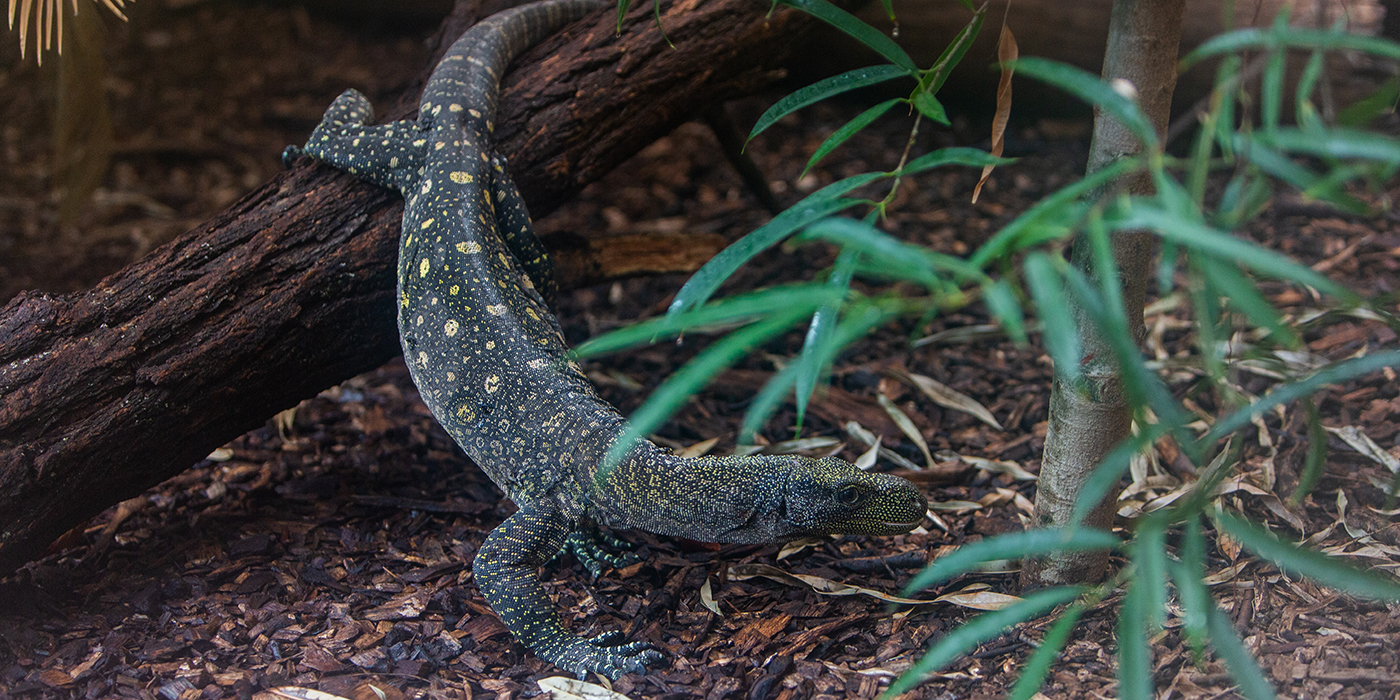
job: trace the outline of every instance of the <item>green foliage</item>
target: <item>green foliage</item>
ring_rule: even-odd
[[[971,620],[936,640],[929,652],[884,693],[890,698],[1009,628],[1068,603],[1028,661],[1010,696],[1023,699],[1035,694],[1083,612],[1125,588],[1117,618],[1120,696],[1152,698],[1154,666],[1149,641],[1174,615],[1197,664],[1214,652],[1250,700],[1275,697],[1271,686],[1204,584],[1209,523],[1282,571],[1355,596],[1400,601],[1400,584],[1299,546],[1220,508],[1215,491],[1240,463],[1244,429],[1276,408],[1289,406],[1305,415],[1309,442],[1295,502],[1313,490],[1325,464],[1326,436],[1312,396],[1317,390],[1400,364],[1400,350],[1382,350],[1305,371],[1274,362],[1283,379],[1261,397],[1250,396],[1230,382],[1234,360],[1221,348],[1248,337],[1247,358],[1257,360],[1303,348],[1299,330],[1259,289],[1259,278],[1308,289],[1339,311],[1371,304],[1333,279],[1236,233],[1284,189],[1358,216],[1375,213],[1356,193],[1400,173],[1400,141],[1363,128],[1400,95],[1400,81],[1391,80],[1372,98],[1343,111],[1339,126],[1326,123],[1313,103],[1326,52],[1345,48],[1400,61],[1400,46],[1384,40],[1276,24],[1266,29],[1243,29],[1208,41],[1184,60],[1185,66],[1209,57],[1220,58],[1215,88],[1194,139],[1181,157],[1170,157],[1131,93],[1078,69],[1037,58],[1019,58],[1017,72],[1061,88],[1126,126],[1146,146],[1143,155],[1120,160],[1048,196],[1012,220],[964,259],[899,240],[876,226],[897,187],[920,171],[950,165],[977,167],[1009,163],[979,151],[949,148],[909,159],[891,172],[861,174],[827,185],[723,251],[682,286],[667,315],[582,345],[581,356],[613,351],[684,331],[747,324],[716,342],[656,391],[634,418],[635,434],[644,435],[713,373],[807,319],[803,350],[758,393],[745,418],[741,436],[748,441],[790,395],[801,414],[844,347],[895,319],[919,322],[979,300],[1010,338],[1025,343],[1034,329],[1054,363],[1057,383],[1087,392],[1086,370],[1112,365],[1135,412],[1136,433],[1105,455],[1077,495],[1076,523],[1115,490],[1136,456],[1167,440],[1198,469],[1198,479],[1179,498],[1139,517],[1131,540],[1083,527],[1007,534],[967,544],[934,562],[910,581],[906,594],[943,584],[990,561],[1114,549],[1130,562],[1116,578],[1092,589],[1049,589]],[[1216,414],[1201,431],[1199,407],[1185,403],[1145,361],[1130,330],[1114,250],[1115,237],[1144,229],[1159,238],[1163,252],[1156,274],[1161,294],[1176,294],[1192,307],[1196,352],[1191,367],[1203,375],[1193,392],[1213,395]],[[900,102],[908,105],[914,122],[947,120],[936,91],[982,27],[984,5],[933,66],[922,71],[886,38],[822,0],[786,2],[813,13],[878,51],[890,64],[854,71],[809,86],[781,100],[760,119],[753,136],[793,111],[849,90],[907,76],[917,82],[909,97],[885,101],[851,121],[818,148],[807,168]],[[790,238],[797,245],[828,244],[840,249],[833,267],[813,282],[709,301],[724,281],[756,254]],[[1257,104],[1240,96],[1245,50],[1265,56]],[[1286,57],[1297,49],[1308,52],[1291,104],[1287,104]],[[1151,179],[1154,195],[1129,195],[1112,184],[1134,175]],[[1063,251],[1072,238],[1091,261],[1090,274],[1066,260]],[[889,183],[891,193],[878,202],[852,195],[858,188]],[[1085,358],[1084,321],[1109,351]],[[884,291],[869,295],[852,291],[856,278]],[[1383,308],[1365,309],[1400,327]],[[864,219],[836,215],[864,208]]]

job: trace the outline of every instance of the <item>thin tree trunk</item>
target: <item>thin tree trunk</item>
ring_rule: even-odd
[[[326,387],[381,364],[399,354],[393,307],[395,260],[402,201],[395,195],[324,166],[303,162],[200,226],[85,292],[58,297],[26,292],[0,309],[0,576],[37,555],[59,535],[100,511],[184,469],[227,441]],[[669,45],[646,5],[630,14],[619,36],[614,12],[551,37],[522,57],[506,79],[496,139],[532,211],[539,216],[708,105],[756,91],[774,80],[791,40],[812,26],[807,17],[750,0],[698,0],[672,4],[660,17]],[[560,278],[580,284],[608,274],[608,265],[637,265],[640,255],[610,255],[589,244]],[[494,8],[460,9],[444,27],[439,54],[468,25]],[[676,256],[654,240],[637,240],[658,266],[693,265],[699,256]],[[415,88],[388,114],[401,119],[418,99]],[[707,239],[694,248],[713,253],[715,240]]]
[[[1069,527],[1077,496],[1089,474],[1107,452],[1130,435],[1132,414],[1123,392],[1121,374],[1110,347],[1081,308],[1074,309],[1085,357],[1081,370],[1088,389],[1082,394],[1066,386],[1057,375],[1052,389],[1049,423],[1036,497],[1036,525],[1042,527]],[[1160,135],[1166,131],[1176,75],[1176,62],[1183,17],[1184,0],[1114,0],[1103,72],[1105,80],[1124,79],[1136,86],[1141,106]],[[1124,303],[1131,331],[1138,342],[1144,337],[1143,313],[1146,284],[1155,247],[1155,238],[1146,231],[1115,233],[1112,243],[1123,286]],[[1100,581],[1107,567],[1107,552],[1064,553],[1027,563],[1022,572],[1022,586],[1032,587]],[[1088,168],[1091,173],[1141,152],[1142,145],[1121,123],[1100,113],[1096,118]],[[1108,529],[1112,524],[1117,493],[1116,489],[1081,525]],[[1111,184],[1108,189],[1147,194],[1153,190],[1146,175]],[[1074,243],[1073,263],[1093,277],[1090,244],[1081,240]]]

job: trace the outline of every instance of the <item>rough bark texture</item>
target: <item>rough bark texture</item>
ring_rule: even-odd
[[[0,576],[42,552],[49,542],[97,512],[185,468],[225,442],[328,386],[387,361],[399,353],[393,313],[394,263],[402,203],[395,195],[305,159],[213,219],[83,293],[60,297],[23,293],[0,310]],[[647,7],[638,7],[617,36],[611,11],[550,38],[521,58],[505,82],[498,142],[532,211],[539,216],[705,106],[752,91],[772,81],[791,37],[809,28],[809,20],[781,9],[765,20],[769,5],[748,0],[692,0],[671,4],[661,19],[674,50],[662,38]],[[561,278],[577,283],[608,275],[606,246],[587,246]],[[440,52],[466,27],[495,8],[460,8],[444,26]],[[652,258],[688,265],[650,240]],[[712,252],[717,242],[707,237],[698,246]],[[635,251],[611,258],[635,263]],[[416,104],[415,89],[401,103]],[[389,116],[405,116],[402,105]]]
[[[1123,392],[1121,375],[1110,347],[1081,308],[1074,309],[1085,355],[1082,370],[1088,389],[1084,395],[1066,386],[1057,375],[1052,389],[1049,426],[1037,488],[1036,525],[1043,527],[1069,527],[1078,493],[1091,472],[1105,454],[1129,435],[1132,414]],[[1114,0],[1103,72],[1105,79],[1125,79],[1137,87],[1141,107],[1160,135],[1166,132],[1176,74],[1176,62],[1184,9],[1184,0]],[[1142,340],[1145,289],[1156,240],[1149,232],[1116,233],[1113,240],[1114,254],[1122,281],[1125,310],[1133,337]],[[1099,581],[1107,566],[1107,552],[1064,553],[1026,564],[1022,573],[1022,584],[1029,587]],[[1096,118],[1087,171],[1095,172],[1122,158],[1141,153],[1141,144],[1121,123],[1100,113]],[[1106,530],[1112,526],[1116,490],[1081,524]],[[1093,276],[1090,245],[1082,241],[1074,245],[1073,263]],[[1151,193],[1151,181],[1145,176],[1110,185],[1139,194]]]

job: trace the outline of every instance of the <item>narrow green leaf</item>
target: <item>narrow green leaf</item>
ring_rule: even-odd
[[[1347,212],[1360,215],[1370,215],[1370,206],[1339,187],[1328,178],[1322,177],[1284,155],[1261,138],[1248,138],[1243,135],[1236,135],[1235,147],[1238,152],[1263,171],[1291,185],[1309,197],[1326,201]]]
[[[1341,559],[1303,548],[1294,543],[1280,539],[1268,531],[1250,522],[1225,512],[1217,514],[1217,521],[1221,529],[1253,553],[1291,574],[1306,577],[1320,584],[1359,598],[1395,601],[1400,599],[1400,584],[1382,575],[1358,569]]]
[[[896,680],[879,697],[883,700],[888,700],[916,686],[929,674],[937,671],[984,642],[1004,634],[1014,625],[1034,619],[1057,606],[1073,600],[1083,594],[1084,589],[1080,587],[1059,587],[1037,590],[1003,609],[982,614],[951,630],[934,644],[927,654]]]
[[[1135,533],[1132,557],[1136,572],[1134,584],[1142,586],[1143,608],[1146,615],[1145,620],[1151,634],[1161,629],[1165,621],[1166,607],[1166,566],[1165,517],[1148,515],[1140,524]]]
[[[842,350],[856,340],[903,312],[899,303],[878,302],[858,304],[848,309],[846,316],[831,334],[815,348],[811,361],[820,367],[829,367]],[[740,432],[740,442],[749,442],[771,415],[794,385],[803,365],[795,361],[773,376],[754,399],[746,413]]]
[[[1252,415],[1262,415],[1275,406],[1286,404],[1312,394],[1329,384],[1341,383],[1386,367],[1400,367],[1400,351],[1390,350],[1331,364],[1307,378],[1281,385],[1248,406],[1237,410],[1217,421],[1199,441],[1200,445],[1210,445],[1250,423]]]
[[[631,0],[618,0],[616,22],[616,30],[619,34],[622,29],[622,24],[627,11],[630,7]]]
[[[822,284],[801,284],[765,289],[724,299],[687,312],[654,318],[592,338],[578,345],[572,352],[576,358],[586,358],[599,356],[673,337],[684,331],[731,324],[793,308],[804,308],[810,313],[823,304],[838,301],[837,292]]]
[[[1184,635],[1193,652],[1194,661],[1198,666],[1203,663],[1207,633],[1208,612],[1214,605],[1204,581],[1205,571],[1204,539],[1199,515],[1193,515],[1188,519],[1181,546],[1178,551],[1179,561],[1170,563],[1169,568],[1177,591],[1182,614],[1182,627]]]
[[[912,74],[918,72],[917,66],[905,51],[889,37],[847,12],[824,0],[780,0],[782,4],[801,10],[830,24],[883,56],[892,63]]]
[[[906,164],[897,174],[903,176],[907,176],[945,165],[959,165],[973,167],[996,166],[1010,164],[1017,161],[1013,158],[1001,158],[979,149],[955,147],[936,150],[921,156]]]
[[[896,104],[903,100],[896,98],[878,104],[866,110],[839,128],[819,145],[807,163],[802,173],[804,175],[824,157],[851,137],[856,133],[887,112]]]
[[[1262,295],[1255,284],[1231,262],[1207,256],[1200,256],[1195,262],[1213,285],[1225,295],[1231,307],[1240,312],[1254,324],[1270,331],[1272,340],[1286,347],[1295,348],[1300,344],[1298,336],[1282,319],[1276,308]]]
[[[885,267],[894,274],[935,289],[942,282],[936,273],[940,271],[949,273],[961,281],[981,283],[988,279],[985,274],[958,258],[933,252],[921,246],[905,243],[877,229],[873,225],[844,218],[828,218],[809,226],[801,236],[802,241],[818,238],[832,241],[860,252],[876,267]]]
[[[1129,584],[1119,612],[1116,639],[1118,647],[1118,697],[1122,700],[1153,700],[1152,657],[1147,639],[1148,602],[1144,582],[1133,576]]]
[[[1151,122],[1140,109],[1136,101],[1119,93],[1096,75],[1070,65],[1036,57],[1021,57],[1016,64],[1018,73],[1040,80],[1066,91],[1088,104],[1094,105],[1115,118],[1139,139],[1148,151],[1155,150],[1159,144],[1159,138]]]
[[[1344,49],[1361,51],[1392,60],[1400,60],[1400,44],[1385,39],[1327,30],[1297,27],[1247,28],[1215,36],[1203,43],[1179,61],[1181,72],[1202,60],[1219,54],[1284,46],[1306,49]]]
[[[1167,432],[1166,426],[1159,424],[1148,424],[1137,434],[1121,442],[1106,454],[1086,479],[1076,499],[1074,514],[1070,517],[1072,522],[1083,522],[1117,487],[1123,475],[1129,468],[1133,456],[1138,453]]]
[[[1040,529],[1004,534],[965,544],[932,562],[906,585],[901,595],[908,596],[971,570],[988,561],[1003,559],[1018,559],[1040,556],[1055,552],[1078,552],[1111,549],[1120,546],[1123,542],[1110,532],[1088,528],[1068,529]]]
[[[1318,121],[1316,111],[1312,105],[1311,96],[1321,75],[1324,64],[1325,53],[1319,50],[1314,50],[1311,55],[1299,79],[1295,92],[1295,117],[1298,124],[1311,132],[1315,129],[1321,129],[1321,125]]]
[[[936,94],[949,76],[953,68],[959,64],[980,32],[988,5],[984,2],[981,8],[975,9],[973,18],[958,33],[950,43],[946,46],[932,66],[921,76],[918,90]],[[970,2],[964,2],[965,6],[971,8]]]
[[[1024,247],[1054,238],[1068,238],[1073,232],[1072,228],[1083,216],[1084,208],[1078,201],[1080,197],[1095,193],[1107,183],[1140,169],[1143,165],[1142,159],[1132,158],[1118,161],[1051,194],[1012,221],[991,237],[968,260],[971,266],[982,268]]]
[[[1184,221],[1150,205],[1135,205],[1128,215],[1113,222],[1113,227],[1118,230],[1149,229],[1190,249],[1228,260],[1234,260],[1262,274],[1279,279],[1288,280],[1313,287],[1348,303],[1359,301],[1355,294],[1335,282],[1279,253],[1204,225]]]
[[[1400,141],[1383,134],[1338,128],[1317,132],[1310,132],[1292,128],[1280,128],[1270,135],[1254,137],[1287,152],[1306,154],[1324,158],[1345,159],[1358,159],[1383,162],[1390,165],[1400,164]]]
[[[698,391],[714,376],[750,352],[788,330],[811,313],[811,309],[798,307],[777,312],[763,320],[729,334],[706,349],[666,379],[631,416],[627,428],[610,449],[605,462],[605,467],[598,470],[597,480],[603,481],[612,467],[620,463],[636,442],[652,432],[666,421],[687,399]]]
[[[858,204],[859,200],[843,198],[845,194],[859,187],[887,176],[882,173],[866,173],[838,181],[815,192],[775,217],[770,221],[727,247],[704,265],[681,287],[668,310],[668,315],[675,315],[704,303],[733,272],[757,254],[776,244],[799,229],[813,222]]]
[[[1383,114],[1393,113],[1398,100],[1400,100],[1400,77],[1390,77],[1370,95],[1344,108],[1337,114],[1336,123],[1341,126],[1359,129],[1366,127]]]
[[[1289,498],[1290,504],[1296,507],[1315,487],[1323,472],[1327,450],[1328,435],[1321,421],[1318,408],[1310,396],[1299,401],[1304,411],[1308,429],[1308,442],[1303,469],[1300,474],[1298,483]]]
[[[839,319],[839,304],[829,303],[818,308],[812,319],[800,354],[797,360],[798,371],[794,393],[797,415],[797,426],[800,431],[809,398],[826,370],[827,362],[818,354],[834,330]],[[827,286],[840,292],[843,298],[848,290],[860,256],[855,250],[843,249],[838,256],[834,269],[827,282]]]
[[[1284,75],[1286,69],[1285,52],[1280,49],[1273,49],[1270,54],[1261,81],[1261,111],[1262,129],[1265,134],[1271,134],[1275,132],[1279,125],[1282,102]]]
[[[1022,666],[1019,677],[1008,696],[1008,700],[1031,700],[1042,688],[1048,673],[1085,609],[1083,605],[1076,604],[1070,606],[1047,632],[1040,645]]]
[[[1014,342],[1018,345],[1026,345],[1028,342],[1022,310],[1014,292],[1007,280],[999,280],[982,286],[983,298],[991,315]]]
[[[1035,251],[1027,255],[1023,264],[1023,269],[1028,290],[1035,301],[1038,315],[1042,325],[1042,343],[1054,362],[1055,371],[1062,381],[1074,385],[1080,376],[1081,349],[1078,331],[1059,274],[1045,253]]]
[[[1209,607],[1208,621],[1212,646],[1223,661],[1239,688],[1241,695],[1249,700],[1276,700],[1277,696],[1276,690],[1260,668],[1257,661],[1244,645],[1227,616],[1212,603]]]
[[[929,92],[917,92],[914,96],[912,101],[915,108],[926,117],[940,124],[947,126],[951,125],[944,108],[940,101]]]
[[[903,77],[911,76],[909,72],[895,65],[878,65],[858,69],[825,79],[796,91],[782,98],[766,111],[759,119],[748,136],[750,140],[785,116],[822,100],[856,89]]]

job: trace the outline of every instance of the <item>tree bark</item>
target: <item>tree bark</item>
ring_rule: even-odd
[[[275,413],[335,383],[384,363],[399,353],[393,308],[395,259],[402,202],[396,195],[305,159],[224,212],[83,293],[58,297],[25,292],[0,309],[0,576],[41,553],[56,537],[100,511],[178,472]],[[615,34],[616,13],[608,11],[559,33],[527,53],[505,80],[497,141],[533,213],[541,215],[707,105],[753,92],[774,80],[792,38],[812,26],[805,17],[749,0],[687,0],[670,5],[660,20],[674,49],[658,31],[649,6],[638,7]],[[677,255],[662,242],[638,238],[610,244],[574,244],[559,277],[577,285],[609,276],[608,259],[635,265],[637,245],[647,246],[656,266],[695,266],[702,257]],[[442,29],[439,55],[463,29],[495,8],[459,8]],[[416,88],[389,115],[404,117],[418,100]],[[719,242],[707,237],[688,249],[713,252]]]
[[[1077,524],[1107,530],[1112,526],[1117,489],[1082,523],[1070,522],[1078,494],[1093,469],[1108,451],[1130,435],[1132,414],[1123,392],[1122,377],[1111,347],[1082,308],[1074,309],[1083,349],[1082,373],[1086,386],[1083,394],[1066,385],[1057,374],[1052,388],[1049,423],[1037,491],[1035,521],[1038,527],[1069,527]],[[1136,87],[1141,107],[1159,134],[1165,134],[1176,77],[1176,61],[1184,10],[1184,0],[1114,0],[1103,72],[1105,80],[1126,79]],[[1112,243],[1122,285],[1124,306],[1130,330],[1139,342],[1144,337],[1143,314],[1146,285],[1156,240],[1148,231],[1115,233]],[[1108,552],[1066,552],[1025,563],[1021,580],[1025,587],[1097,582],[1107,569]],[[1100,112],[1096,117],[1087,170],[1092,173],[1120,159],[1141,153],[1142,145],[1120,122]],[[1097,280],[1089,242],[1080,240],[1074,244],[1073,263]],[[1127,181],[1111,183],[1106,190],[1126,189],[1135,194],[1151,194],[1151,179],[1144,173]]]

